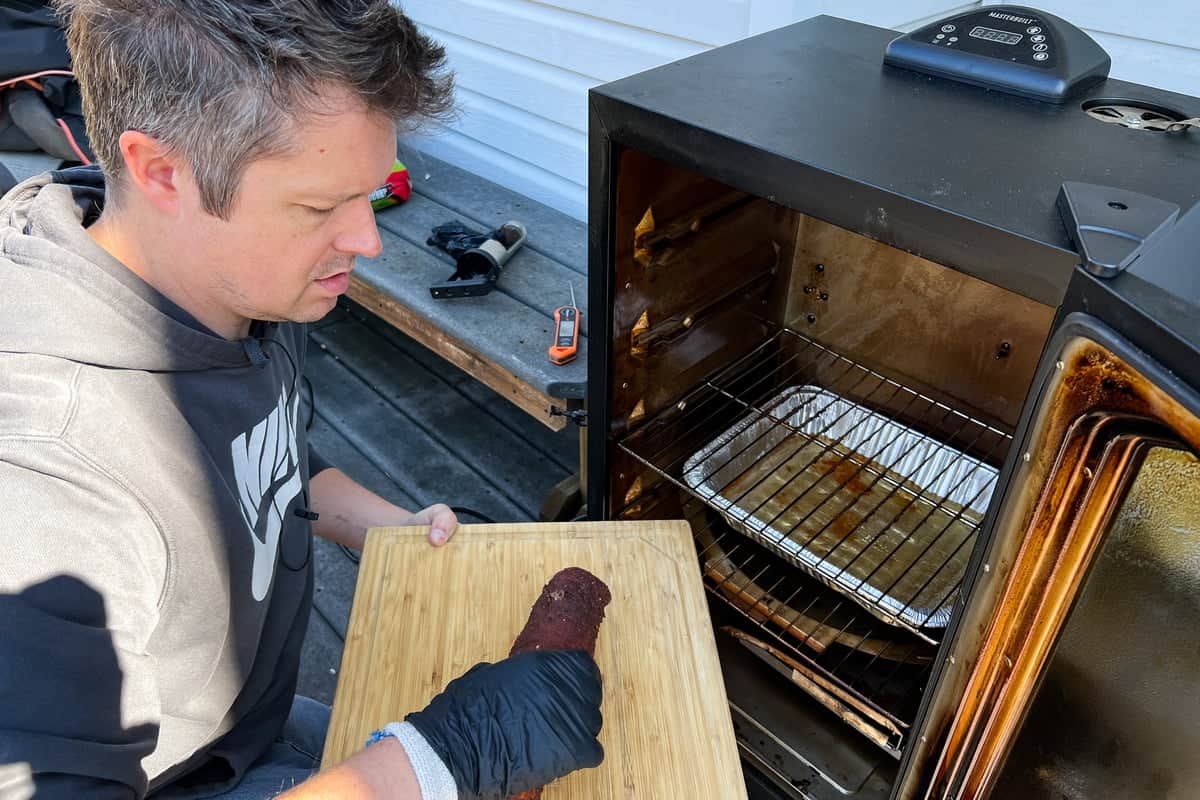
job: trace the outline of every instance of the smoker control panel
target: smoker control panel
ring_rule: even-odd
[[[943,19],[894,40],[888,45],[884,58],[885,63],[979,86],[1060,104],[1075,90],[1107,76],[1111,61],[1107,53],[1083,31],[1053,15],[1021,6],[988,6]]]

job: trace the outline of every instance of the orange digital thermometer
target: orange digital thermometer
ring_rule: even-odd
[[[577,355],[581,311],[576,306],[572,285],[571,290],[571,305],[558,307],[554,312],[555,329],[553,343],[548,352],[550,362],[557,365],[566,364],[574,360]]]

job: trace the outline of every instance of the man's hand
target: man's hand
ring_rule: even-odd
[[[452,510],[445,504],[435,504],[414,514],[390,502],[360,485],[336,468],[327,468],[312,477],[309,485],[311,509],[319,514],[319,518],[313,525],[313,532],[331,541],[361,550],[364,546],[367,528],[374,527],[421,525],[431,525],[429,540],[435,547],[445,544],[457,528],[457,520]]]
[[[492,664],[482,663],[453,681],[422,710],[405,717],[443,761],[456,782],[460,797],[500,800],[550,782],[576,770],[600,765],[604,752],[597,738],[603,724],[600,708],[602,697],[601,675],[592,657],[583,651],[529,651]]]
[[[407,520],[397,524],[415,526],[432,526],[428,537],[431,544],[435,546],[445,545],[456,530],[458,523],[456,515],[446,504],[438,503],[410,515]]]

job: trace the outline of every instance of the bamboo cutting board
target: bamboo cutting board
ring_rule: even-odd
[[[545,582],[562,567],[581,566],[607,582],[613,596],[600,631],[596,657],[604,679],[603,728],[604,762],[599,768],[577,772],[547,788],[543,800],[599,800],[637,798],[739,799],[746,794],[690,528],[682,521],[461,526],[449,544],[435,549],[426,542],[427,528],[382,528],[371,531],[360,568],[323,764],[331,767],[361,748],[370,732],[423,706],[450,681],[478,662],[505,658]]]

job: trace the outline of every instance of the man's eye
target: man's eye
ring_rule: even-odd
[[[326,215],[330,213],[335,210],[336,206],[327,208],[323,208],[311,206],[304,206],[309,210],[314,213],[320,215]]]

